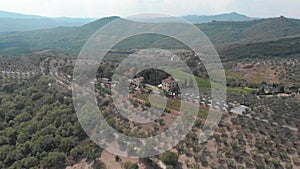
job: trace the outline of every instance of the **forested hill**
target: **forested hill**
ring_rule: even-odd
[[[295,38],[295,36],[300,35],[300,20],[281,17],[274,18],[246,21],[217,21],[195,25],[198,27],[206,34],[221,53],[219,55],[223,55],[224,48],[235,48],[239,45],[239,51],[242,52],[241,47],[248,45],[245,44],[261,44],[268,43],[271,41],[276,40],[276,44],[281,44],[288,48],[285,50],[291,50],[287,44],[284,44],[290,42],[287,38],[291,37]],[[106,17],[80,27],[61,27],[53,29],[16,33],[10,33],[0,34],[0,54],[5,55],[18,55],[29,54],[33,52],[44,51],[51,51],[62,52],[72,54],[77,54],[87,39],[97,30],[106,24],[118,18],[119,17]],[[119,45],[120,48],[138,48],[147,46],[156,47],[168,47],[181,48],[182,46],[178,43],[170,42],[170,39],[156,35],[147,35],[145,36],[135,37],[124,44]],[[262,54],[264,54],[265,50],[261,48]],[[234,56],[226,56],[229,57],[236,57]],[[236,53],[231,51],[230,53]],[[261,55],[260,53],[255,55]],[[286,39],[282,41],[281,39]]]
[[[97,19],[94,18],[80,18],[58,17],[48,17],[35,15],[31,15],[11,12],[4,11],[0,11],[0,32],[32,31],[33,30],[48,29],[57,27],[62,26],[81,26]],[[214,20],[221,21],[241,21],[252,20],[253,18],[240,14],[233,12],[231,13],[222,14],[216,15],[209,15],[205,16],[195,15],[181,16],[185,19],[194,24],[205,23],[210,22]],[[170,19],[169,17],[165,17],[161,18],[160,17],[156,18],[152,18],[151,20],[162,21]]]
[[[80,49],[85,42],[95,31],[103,26],[108,23],[114,20],[119,17],[107,17],[109,18],[104,18],[85,25],[81,27],[60,27],[52,29],[48,29],[35,31],[22,32],[8,33],[4,33],[0,34],[0,54],[5,55],[18,55],[29,54],[33,52],[44,51],[44,50],[74,54],[79,53]]]
[[[181,17],[183,18],[194,24],[207,23],[207,22],[218,21],[244,21],[251,20],[255,19],[235,12],[234,12],[230,13],[216,15],[208,16],[190,15],[185,16]]]
[[[223,43],[244,42],[266,41],[270,40],[283,37],[300,34],[300,20],[295,19],[291,19],[283,17],[279,17],[277,18],[273,18],[256,20],[239,22],[213,22],[205,24],[197,25],[210,39],[213,43],[218,44]]]

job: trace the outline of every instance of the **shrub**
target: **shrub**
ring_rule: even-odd
[[[170,165],[174,166],[176,165],[178,161],[178,156],[179,158],[178,154],[171,152],[166,152],[162,154],[161,153],[160,157],[163,163],[167,164],[165,165]]]
[[[132,163],[128,161],[126,161],[124,165],[125,168],[128,169],[138,169],[138,165],[136,163]]]

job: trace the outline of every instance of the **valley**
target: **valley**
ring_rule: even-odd
[[[84,77],[84,81],[95,86],[94,92],[96,104],[102,112],[104,118],[113,129],[129,137],[142,138],[152,137],[161,134],[174,124],[177,118],[182,115],[187,119],[191,116],[188,111],[181,112],[180,107],[185,104],[199,107],[197,116],[189,133],[173,148],[159,155],[143,158],[129,158],[144,152],[146,148],[140,143],[131,144],[108,132],[103,132],[97,143],[103,143],[102,136],[107,139],[129,157],[115,155],[98,146],[88,135],[81,125],[75,112],[72,94],[74,83],[73,71],[78,61],[77,56],[85,42],[95,31],[120,17],[106,17],[79,27],[60,27],[49,29],[19,32],[0,33],[0,168],[66,168],[70,169],[83,168],[116,169],[173,169],[195,169],[204,168],[208,169],[279,168],[296,169],[300,167],[300,78],[299,74],[300,64],[300,20],[282,17],[263,19],[248,19],[241,21],[211,21],[195,25],[207,35],[218,51],[226,74],[227,93],[225,102],[211,98],[211,83],[217,83],[217,79],[211,82],[205,67],[200,59],[195,57],[195,53],[176,40],[160,35],[147,34],[135,36],[122,41],[109,51],[99,66],[95,77]],[[174,74],[149,70],[140,73],[135,77],[127,80],[129,97],[116,97],[119,104],[115,105],[113,95],[119,82],[112,79],[116,69],[127,56],[145,47],[168,49],[189,66],[193,74],[188,73],[180,69],[167,69]],[[139,123],[126,119],[118,110],[118,106],[123,110],[127,110],[137,117],[139,111],[148,113],[147,117],[157,113],[147,111],[152,107],[162,110],[161,116],[148,123]],[[209,110],[223,115],[217,127],[205,142],[199,142],[200,136],[203,132]],[[183,89],[193,86],[191,80],[194,76],[199,92],[199,96],[191,92],[182,94],[177,84],[182,84]],[[169,138],[176,140],[176,131]],[[126,104],[124,99],[129,99],[131,107]],[[157,146],[161,148],[160,142],[155,142]],[[158,100],[163,96],[165,100]],[[167,101],[164,108],[163,101]],[[89,119],[92,124],[94,119]]]

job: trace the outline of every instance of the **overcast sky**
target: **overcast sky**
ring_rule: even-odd
[[[59,16],[78,17],[89,17],[98,18],[106,16],[116,15],[124,17],[141,13],[160,13],[177,16],[190,14],[201,15],[207,15],[234,12],[242,13],[243,14],[254,17],[274,17],[283,15],[283,16],[295,18],[300,18],[300,12],[299,8],[300,4],[300,0],[221,0],[105,0],[107,1],[101,0],[0,0],[0,10],[22,13],[55,17]]]

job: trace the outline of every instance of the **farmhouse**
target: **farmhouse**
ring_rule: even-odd
[[[173,77],[169,77],[166,79],[162,80],[162,88],[166,94],[167,92],[167,94],[172,96],[174,95],[178,95],[179,91],[179,88],[178,83]]]

